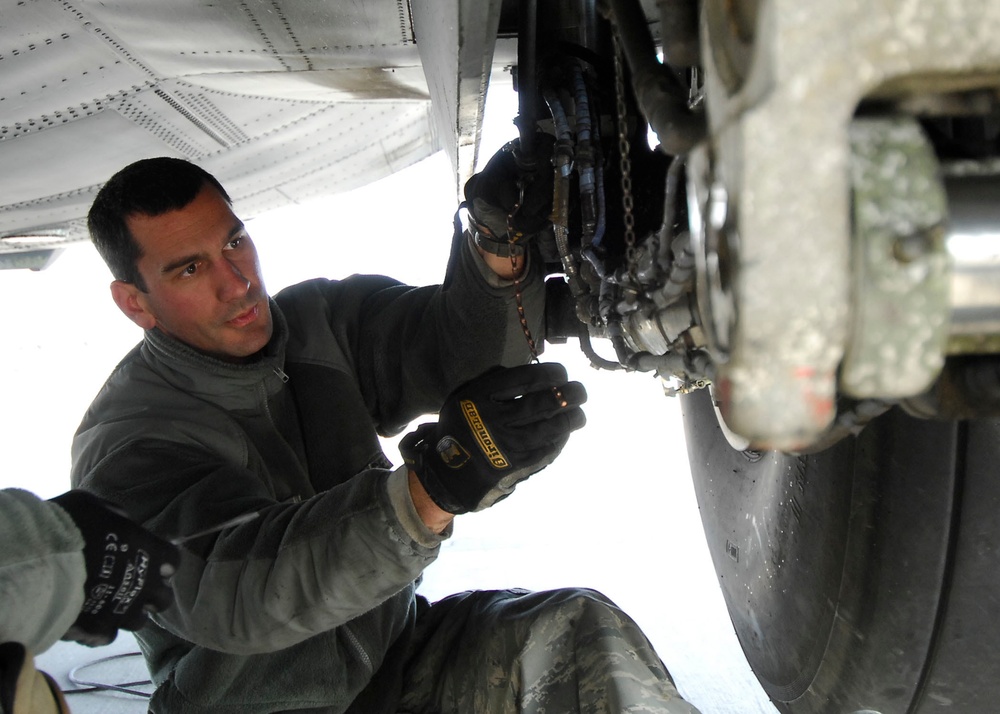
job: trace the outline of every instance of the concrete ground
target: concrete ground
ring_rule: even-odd
[[[104,689],[66,694],[66,699],[74,714],[139,714],[147,711],[148,696],[152,691],[149,674],[132,633],[121,632],[113,644],[100,648],[90,648],[70,642],[60,642],[46,652],[36,658],[36,667],[52,676],[65,692],[84,689],[93,689],[95,684],[102,687],[120,686],[137,694]],[[94,683],[79,684],[74,681]]]

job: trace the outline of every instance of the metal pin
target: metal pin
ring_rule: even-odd
[[[255,519],[261,514],[257,511],[243,514],[223,522],[213,527],[184,536],[177,537],[168,541],[175,546],[191,540],[215,533],[226,529],[232,527],[246,523]]]

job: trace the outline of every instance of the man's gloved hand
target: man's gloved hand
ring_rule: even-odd
[[[465,185],[465,196],[474,225],[477,244],[490,252],[506,255],[510,241],[518,245],[514,255],[520,254],[524,243],[551,225],[553,193],[553,169],[551,160],[555,138],[547,134],[537,133],[535,143],[535,152],[529,163],[519,153],[519,140],[515,139],[504,146],[491,158],[482,171],[472,176]]]
[[[415,474],[433,501],[444,510],[454,514],[485,509],[510,494],[518,483],[551,463],[567,443],[570,432],[582,427],[586,420],[580,405],[586,401],[586,391],[580,382],[568,382],[565,368],[556,362],[492,370],[460,387],[449,396],[441,410],[438,423],[424,424],[401,440],[400,450],[406,463]]]
[[[83,552],[87,574],[85,586],[85,602],[77,619],[63,638],[91,646],[106,645],[115,639],[118,629],[136,630],[145,625],[147,612],[158,612],[172,604],[173,596],[169,581],[179,563],[179,552],[177,547],[151,533],[133,521],[118,507],[85,491],[73,490],[50,500],[68,512],[86,540]]]

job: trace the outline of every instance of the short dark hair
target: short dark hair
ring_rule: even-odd
[[[215,177],[200,167],[185,160],[169,157],[159,157],[137,161],[118,171],[99,191],[88,213],[88,228],[95,246],[116,279],[136,285],[140,290],[147,290],[136,265],[142,252],[127,227],[126,218],[135,215],[158,216],[173,210],[178,210],[191,203],[206,183],[215,188],[227,203],[231,204],[230,197]]]

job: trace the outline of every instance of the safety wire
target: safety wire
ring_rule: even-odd
[[[69,672],[68,679],[79,688],[74,689],[62,690],[63,695],[90,693],[102,691],[113,691],[147,699],[151,697],[150,693],[131,688],[136,686],[151,685],[152,681],[148,679],[116,684],[112,684],[86,680],[79,677],[79,672],[86,668],[121,659],[141,656],[141,652],[132,652],[104,657],[75,667]]]

